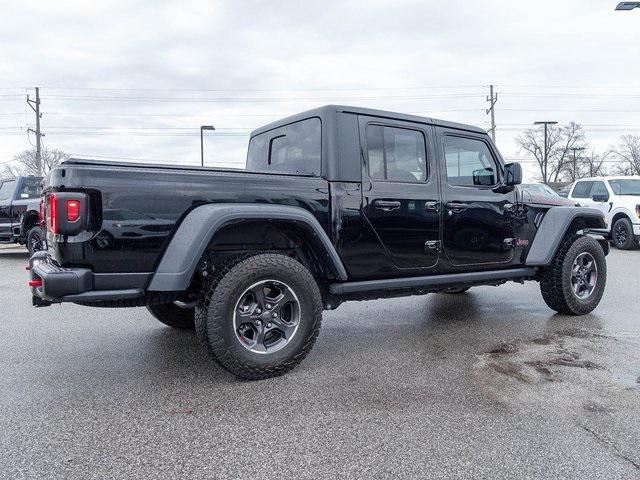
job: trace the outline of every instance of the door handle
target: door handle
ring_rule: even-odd
[[[426,202],[425,203],[425,210],[429,211],[433,211],[438,212],[439,210],[439,202],[435,201],[428,201]]]
[[[375,207],[377,210],[381,210],[387,212],[399,209],[401,205],[400,201],[394,201],[376,200],[374,203]]]
[[[469,205],[467,203],[451,202],[447,202],[445,206],[449,209],[456,211],[459,211],[467,209]]]

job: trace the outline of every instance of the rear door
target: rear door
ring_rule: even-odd
[[[427,125],[363,116],[359,116],[360,132],[364,155],[363,174],[363,214],[375,232],[397,270],[426,269],[435,266],[438,261],[439,219],[439,194],[432,128]]]
[[[451,264],[457,266],[512,263],[514,252],[513,246],[514,240],[513,216],[515,209],[515,191],[502,193],[496,188],[500,183],[503,172],[503,166],[494,147],[485,135],[437,127],[442,168],[440,176],[442,187],[443,219],[443,248]]]
[[[590,195],[591,189],[594,183],[593,181],[585,181],[576,182],[569,196],[569,198],[576,201],[579,205],[584,207],[588,207],[592,205],[592,201]]]

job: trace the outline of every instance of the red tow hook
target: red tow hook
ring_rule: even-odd
[[[43,284],[42,279],[38,278],[36,279],[34,279],[28,282],[29,287],[41,287]]]

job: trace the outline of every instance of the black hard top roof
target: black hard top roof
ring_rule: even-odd
[[[325,106],[313,109],[289,116],[266,125],[252,131],[251,136],[301,120],[315,116],[322,118],[325,116],[340,113],[348,113],[413,122],[440,126],[481,133],[486,133],[486,130],[475,126],[420,116],[387,111],[367,108],[350,106],[336,105],[327,105]]]

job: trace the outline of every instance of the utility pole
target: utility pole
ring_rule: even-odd
[[[215,127],[211,125],[204,125],[200,127],[201,153],[201,166],[204,166],[204,151],[203,132],[206,130],[214,131]]]
[[[577,170],[577,154],[576,152],[585,150],[585,148],[583,147],[572,147],[569,149],[573,151],[573,163],[574,181],[578,179]]]
[[[544,152],[543,159],[544,157],[543,172],[543,179],[545,184],[549,183],[548,182],[548,125],[553,125],[559,123],[556,121],[536,121],[533,125],[544,125]]]
[[[489,130],[491,133],[492,138],[495,144],[496,137],[495,132],[496,132],[495,115],[495,105],[498,99],[497,93],[494,94],[494,85],[490,85],[490,96],[487,96],[487,102],[490,102],[490,107],[486,110],[486,114],[491,114],[491,127]]]
[[[36,165],[37,175],[40,176],[42,175],[42,162],[41,141],[41,137],[44,135],[41,133],[40,120],[42,115],[40,112],[40,102],[39,87],[35,87],[35,100],[31,100],[27,94],[27,102],[28,104],[36,114],[36,130],[34,131],[31,129],[27,130],[34,132],[36,136]]]

